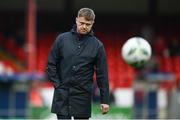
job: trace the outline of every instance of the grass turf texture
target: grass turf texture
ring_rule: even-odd
[[[92,117],[90,118],[95,119],[103,119],[101,118],[108,119],[131,119],[132,117],[132,108],[124,108],[118,107],[113,104],[110,105],[110,112],[109,110],[108,114],[104,115],[102,115],[100,109],[99,104],[95,103],[92,106]],[[30,110],[30,118],[33,119],[46,119],[51,113],[50,114],[50,109],[47,107],[31,107]]]

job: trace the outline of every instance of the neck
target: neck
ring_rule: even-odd
[[[80,39],[86,36],[88,34],[79,34],[78,32],[78,35]]]

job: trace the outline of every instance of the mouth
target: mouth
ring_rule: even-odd
[[[87,30],[80,30],[83,32],[87,32]]]

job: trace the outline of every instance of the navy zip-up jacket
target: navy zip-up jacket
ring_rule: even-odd
[[[107,62],[106,58],[105,51],[103,44],[94,36],[92,30],[89,34],[81,36],[76,32],[76,26],[71,31],[60,34],[55,41],[53,45],[49,55],[47,69],[47,73],[49,78],[55,86],[55,90],[54,95],[52,107],[52,112],[57,114],[64,115],[71,115],[79,117],[91,117],[91,101],[92,91],[93,75],[96,71],[96,77],[98,86],[100,90],[101,103],[109,104],[109,88],[108,77]]]

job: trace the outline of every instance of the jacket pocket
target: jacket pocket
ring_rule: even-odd
[[[59,88],[59,87],[55,89],[55,101],[63,101],[67,99],[68,97],[68,90],[67,90],[63,88]]]
[[[66,115],[68,114],[67,110],[68,112],[68,106],[67,108],[68,104],[68,91],[66,89],[56,88],[55,90],[53,104],[53,111],[54,111],[59,114]]]

